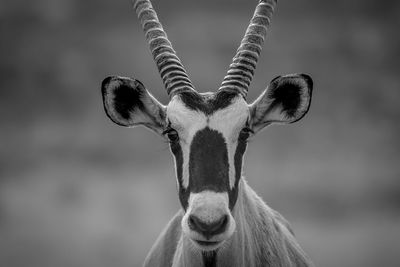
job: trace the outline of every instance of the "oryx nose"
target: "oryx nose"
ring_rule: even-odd
[[[228,216],[226,215],[222,216],[221,218],[216,221],[212,222],[206,222],[194,215],[190,215],[188,220],[189,226],[192,230],[196,231],[202,234],[206,237],[208,238],[210,237],[224,232],[228,223]]]

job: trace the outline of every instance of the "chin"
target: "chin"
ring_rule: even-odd
[[[214,251],[221,247],[225,241],[226,240],[218,241],[204,241],[200,240],[190,239],[197,249],[198,248],[200,251],[205,252],[209,252]]]

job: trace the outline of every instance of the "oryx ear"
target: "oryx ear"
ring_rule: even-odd
[[[254,132],[258,131],[264,127],[272,123],[292,123],[301,119],[307,112],[310,106],[313,83],[310,76],[303,74],[290,74],[292,75],[281,76],[277,77],[271,81],[270,85],[250,106],[250,126]]]
[[[143,125],[158,133],[162,133],[165,125],[166,107],[160,103],[148,92],[140,81],[122,77],[112,76],[103,80],[102,85],[103,102],[106,114],[112,121],[121,126],[130,127],[137,125]]]

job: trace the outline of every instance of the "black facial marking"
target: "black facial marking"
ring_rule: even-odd
[[[238,193],[238,187],[241,176],[242,168],[242,164],[243,156],[246,150],[247,146],[247,141],[245,140],[238,139],[238,143],[236,149],[234,157],[235,177],[235,182],[234,186],[229,192],[229,206],[231,210],[232,210],[235,205],[237,199]]]
[[[183,169],[183,155],[181,147],[179,143],[180,142],[171,142],[170,145],[171,150],[175,158],[176,166],[176,172],[178,183],[179,199],[184,210],[186,210],[188,205],[189,191],[189,189],[185,189],[183,186],[183,175],[182,177]]]
[[[189,165],[189,184],[191,192],[200,192],[206,189],[215,191],[216,192],[225,192],[229,187],[229,168],[227,146],[221,133],[220,133],[207,127],[202,130],[198,131],[194,137],[190,148]]]
[[[233,99],[237,96],[237,92],[221,91],[221,92],[217,92],[213,101],[212,100],[213,110],[215,111],[219,109],[222,109],[226,107],[231,104]]]
[[[203,111],[206,115],[210,115],[216,111],[224,108],[231,104],[233,99],[239,95],[236,92],[220,91],[214,94],[204,95],[200,94],[196,92],[187,91],[181,93],[180,96],[181,99],[186,106],[187,107],[193,110]]]
[[[285,81],[284,83],[278,84],[269,92],[270,96],[273,100],[271,106],[282,105],[283,111],[287,113],[287,115],[291,117],[296,115],[299,106],[301,102],[301,96],[302,86],[295,82],[289,81]],[[275,78],[272,82],[278,82]]]
[[[204,267],[216,267],[217,265],[217,252],[215,251],[211,251],[213,252],[203,252],[202,255],[203,259]]]

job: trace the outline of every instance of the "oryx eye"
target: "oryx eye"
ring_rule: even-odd
[[[241,141],[246,141],[250,136],[253,132],[250,128],[246,127],[242,129],[239,134],[239,138],[237,138]]]
[[[162,133],[167,136],[167,137],[171,143],[175,143],[175,142],[179,141],[179,136],[177,131],[171,128],[169,128]]]

